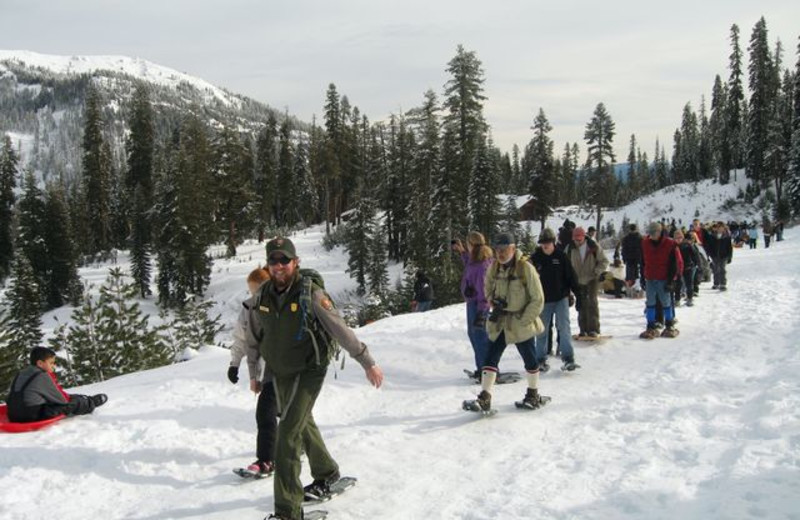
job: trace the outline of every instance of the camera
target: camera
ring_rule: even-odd
[[[492,309],[487,319],[491,322],[497,322],[507,306],[507,301],[502,298],[497,298],[492,300]]]

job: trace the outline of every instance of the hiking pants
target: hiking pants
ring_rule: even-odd
[[[489,337],[485,325],[477,328],[474,324],[479,312],[486,312],[478,310],[478,301],[469,301],[466,303],[467,325],[468,336],[474,352],[475,364],[478,374],[485,361],[489,347]]]
[[[558,301],[545,303],[540,317],[544,323],[550,323],[555,316],[556,326],[559,336],[559,349],[563,360],[574,360],[574,354],[571,339],[568,298],[564,298]],[[540,366],[547,361],[548,347],[549,340],[552,334],[551,327],[546,326],[543,333],[536,337],[536,353],[537,361]]]
[[[579,285],[579,290],[577,296],[578,302],[577,302],[578,313],[579,331],[583,334],[594,332],[600,333],[598,294],[599,282],[594,280],[584,285]]]
[[[338,472],[338,466],[329,453],[312,415],[313,407],[322,387],[327,370],[327,366],[307,370],[291,376],[275,376],[274,381],[280,420],[278,426],[275,464],[274,490],[275,514],[294,519],[301,519],[303,515],[302,505],[304,493],[300,478],[301,466],[300,457],[302,453],[306,453],[313,479],[326,479]]]
[[[484,362],[483,368],[497,371],[498,365],[504,351],[507,345],[505,338],[505,332],[502,331],[496,340],[490,343],[487,358]],[[524,362],[524,366],[527,372],[533,372],[539,369],[539,365],[536,358],[535,345],[535,337],[530,337],[532,338],[516,344],[518,350]]]
[[[715,259],[712,261],[713,281],[713,285],[719,287],[725,287],[727,282],[726,269],[726,263],[724,259]]]
[[[257,436],[257,446],[256,453],[259,461],[275,461],[275,445],[277,430],[277,409],[274,385],[270,382],[263,385],[258,398],[256,410]]]

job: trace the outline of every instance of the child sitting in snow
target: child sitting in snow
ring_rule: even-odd
[[[43,347],[35,347],[30,351],[30,365],[19,372],[12,383],[7,400],[8,419],[13,422],[33,422],[43,420],[63,414],[70,415],[81,415],[91,413],[94,409],[107,401],[107,397],[104,393],[91,396],[66,393],[58,383],[54,370],[56,363],[56,354],[53,350]]]

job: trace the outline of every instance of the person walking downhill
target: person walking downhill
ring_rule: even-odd
[[[249,378],[249,390],[258,395],[256,410],[256,422],[257,426],[256,453],[257,459],[247,467],[234,471],[242,477],[262,478],[271,475],[274,470],[274,461],[275,441],[277,430],[277,415],[275,391],[272,382],[272,376],[265,367],[256,345],[247,345],[247,332],[255,297],[261,285],[269,279],[269,272],[261,267],[250,272],[246,280],[250,298],[244,301],[233,330],[233,343],[231,347],[231,359],[227,374],[228,378],[233,385],[239,382],[239,368],[242,360],[246,358]]]
[[[322,387],[331,357],[332,337],[363,367],[367,380],[378,389],[383,381],[383,373],[364,344],[360,342],[336,311],[329,296],[310,273],[301,274],[295,247],[289,239],[280,237],[269,241],[266,246],[270,279],[261,286],[250,311],[248,345],[256,345],[269,370],[273,373],[279,416],[275,463],[274,492],[275,512],[269,518],[283,520],[301,520],[303,516],[302,501],[322,499],[330,493],[330,486],[340,479],[339,466],[328,451],[313,417],[313,408]],[[303,488],[300,478],[302,452],[307,456],[313,482]]]
[[[499,362],[508,343],[514,343],[522,357],[527,374],[528,388],[522,401],[514,402],[518,408],[537,409],[549,401],[549,397],[541,396],[538,391],[539,369],[535,351],[535,337],[545,331],[540,317],[544,302],[542,287],[536,270],[516,248],[515,238],[507,233],[502,233],[494,241],[496,259],[487,272],[485,282],[485,294],[491,308],[487,323],[490,342],[488,355],[482,368],[481,391],[477,399],[464,401],[462,405],[464,410],[487,413],[491,412],[492,391],[497,375]]]
[[[600,321],[598,297],[600,278],[606,270],[609,264],[608,260],[602,249],[594,240],[587,238],[583,227],[577,227],[573,232],[573,241],[568,246],[565,252],[570,260],[576,275],[579,289],[576,295],[580,336],[598,337],[600,333]]]
[[[575,362],[570,326],[569,308],[574,302],[574,298],[571,293],[577,290],[577,282],[570,262],[564,252],[557,249],[555,244],[556,240],[555,233],[549,228],[545,228],[541,233],[538,240],[539,246],[531,257],[530,261],[537,270],[543,290],[545,303],[540,317],[545,326],[543,332],[536,337],[536,355],[541,372],[547,366],[548,342],[551,333],[548,325],[555,315],[556,327],[560,339],[559,348],[563,365],[561,370],[572,371],[580,367]]]
[[[727,291],[727,266],[732,260],[733,249],[730,235],[727,231],[725,225],[721,222],[717,222],[714,226],[711,233],[705,232],[703,241],[705,250],[711,262],[711,266],[713,274],[713,284],[712,289],[717,289],[721,291]]]
[[[466,303],[467,332],[474,352],[475,366],[474,379],[481,379],[481,369],[488,353],[489,339],[486,329],[486,319],[488,315],[489,306],[484,289],[484,283],[486,274],[493,261],[493,253],[491,248],[487,245],[484,237],[480,232],[473,231],[468,234],[465,247],[460,240],[456,240],[452,247],[455,252],[459,254],[464,265],[460,287],[461,291]]]
[[[657,319],[656,303],[661,303],[666,327],[660,336],[671,338],[677,336],[679,332],[675,327],[675,315],[671,292],[677,276],[683,269],[680,252],[674,240],[662,234],[662,224],[653,221],[648,227],[648,236],[643,238],[642,246],[646,285],[646,309],[647,329],[639,335],[644,339],[653,339],[658,335],[656,323]]]

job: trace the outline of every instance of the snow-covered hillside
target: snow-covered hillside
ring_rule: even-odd
[[[522,413],[511,404],[524,394],[524,383],[497,387],[494,400],[500,414],[486,420],[460,410],[460,402],[478,391],[460,372],[472,359],[461,305],[382,320],[358,331],[386,372],[385,386],[377,392],[368,385],[359,366],[351,360],[335,379],[332,370],[314,415],[344,473],[360,478],[357,488],[325,506],[335,519],[571,519],[796,519],[800,508],[800,358],[798,349],[800,294],[800,232],[788,229],[785,240],[766,250],[736,250],[729,272],[729,292],[719,293],[703,285],[695,307],[678,309],[680,337],[646,342],[637,337],[644,324],[642,300],[600,300],[603,331],[615,337],[601,346],[577,346],[576,356],[583,369],[569,375],[554,369],[541,377],[541,391],[554,399],[544,410]],[[72,390],[85,393],[106,392],[111,400],[93,415],[70,419],[41,432],[0,436],[0,518],[12,520],[58,519],[261,519],[272,509],[272,481],[242,482],[230,469],[252,461],[255,445],[254,397],[242,382],[234,386],[225,379],[228,351],[207,346],[191,361]],[[236,261],[216,261],[210,294],[228,319],[234,316],[246,273],[263,258],[262,245],[249,244]],[[342,252],[326,255],[318,244],[319,230],[295,237],[303,262],[324,272],[335,293],[348,285]],[[522,370],[520,356],[510,347],[500,369]],[[102,279],[104,269],[82,274]]]
[[[181,83],[189,84],[226,104],[240,104],[240,101],[229,93],[199,78],[142,59],[125,56],[104,56],[100,55],[86,56],[69,56],[42,54],[24,50],[0,50],[0,77],[6,69],[1,62],[8,60],[20,62],[32,67],[40,67],[57,74],[89,74],[99,71],[107,71],[127,74],[148,82],[172,88],[178,88]]]

